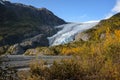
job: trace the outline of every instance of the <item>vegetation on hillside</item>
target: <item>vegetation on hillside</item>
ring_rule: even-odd
[[[30,69],[31,76],[28,77],[28,80],[55,80],[53,79],[62,80],[119,80],[120,78],[120,70],[119,72],[120,66],[120,35],[120,31],[115,31],[115,34],[114,41],[109,34],[107,35],[108,37],[101,45],[100,43],[91,45],[88,48],[85,44],[85,47],[81,48],[82,50],[77,54],[80,55],[71,60],[64,60],[59,63],[55,62],[52,66],[48,67],[45,67],[44,64],[33,64],[31,67],[31,71]],[[119,35],[119,39],[118,37]]]
[[[115,30],[113,33],[115,34],[111,36],[110,29],[108,28],[105,33],[106,33],[106,38],[102,41],[98,42],[93,41],[85,42],[81,44],[77,43],[73,43],[75,44],[70,46],[69,47],[64,45],[62,49],[60,48],[62,50],[59,50],[62,55],[70,55],[74,54],[78,56],[71,60],[64,60],[59,63],[55,62],[52,66],[48,67],[46,67],[42,64],[36,64],[32,65],[31,70],[31,76],[29,76],[29,79],[32,80],[55,80],[53,79],[62,80],[120,80],[120,30]]]
[[[44,54],[45,52],[45,55],[73,55],[76,54],[74,55],[78,54],[77,55],[81,53],[86,53],[91,52],[92,48],[97,48],[97,46],[97,44],[99,48],[99,46],[103,46],[101,48],[106,50],[108,50],[106,49],[110,47],[103,48],[104,45],[111,45],[113,44],[111,43],[116,44],[114,43],[119,44],[119,42],[115,40],[119,39],[119,38],[118,34],[119,36],[120,24],[120,13],[117,14],[113,16],[109,19],[105,20],[103,20],[97,25],[95,27],[84,32],[82,33],[86,33],[90,35],[90,40],[86,41],[81,41],[83,40],[77,41],[75,41],[67,44],[55,46],[49,47],[38,47],[33,50],[36,50],[37,53],[35,54]],[[28,52],[27,50],[25,54],[31,54],[29,53],[30,49]],[[109,40],[108,36],[111,37]],[[117,52],[119,51],[114,51]]]
[[[120,18],[120,14],[118,14],[114,16],[107,20],[101,21],[99,25],[98,25],[94,28],[90,30],[86,31],[86,33],[90,33],[92,37],[91,38],[89,41],[83,41],[73,42],[68,44],[50,47],[43,50],[42,48],[37,48],[38,50],[41,49],[40,51],[44,52],[45,50],[52,54],[57,55],[73,55],[77,56],[73,59],[71,60],[64,60],[59,63],[55,62],[52,66],[48,67],[46,67],[42,64],[34,64],[31,68],[31,77],[30,75],[28,79],[33,80],[56,80],[54,79],[61,80],[120,80]],[[104,34],[103,38],[100,38],[101,34]]]

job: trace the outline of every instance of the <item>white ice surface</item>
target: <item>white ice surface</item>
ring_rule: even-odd
[[[95,22],[91,23],[71,23],[58,26],[55,27],[58,28],[63,28],[54,35],[50,37],[48,37],[50,47],[51,46],[58,45],[67,43],[73,41],[76,34],[84,31],[93,27],[98,24],[98,22]]]

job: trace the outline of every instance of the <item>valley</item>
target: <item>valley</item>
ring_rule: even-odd
[[[35,5],[24,4],[28,2],[26,1],[22,3],[16,3],[12,0],[8,1],[9,0],[0,0],[0,75],[0,80],[120,80],[120,11],[116,12],[114,10],[119,8],[112,9],[110,13],[111,13],[109,18],[103,18],[99,11],[105,10],[105,6],[102,8],[101,5],[98,7],[102,9],[97,9],[97,12],[95,11],[97,7],[94,7],[92,4],[92,9],[87,10],[92,14],[83,14],[82,11],[86,10],[84,13],[88,11],[82,7],[81,9],[82,5],[78,5],[77,7],[71,5],[64,8],[57,8],[61,5],[54,5],[48,1],[50,0],[44,0],[49,2],[52,6],[47,6],[48,4],[42,7],[42,3],[38,3],[37,5],[31,1]],[[81,18],[84,21],[89,20],[89,18],[93,19],[93,17],[96,17],[94,21],[81,22]],[[56,15],[60,15],[65,17],[66,21],[59,17]],[[95,3],[91,1],[88,3]],[[81,4],[82,0],[78,3]],[[70,17],[66,18],[65,15]],[[64,3],[68,5],[68,2]],[[67,8],[67,11],[63,10]],[[74,18],[76,19],[74,23]],[[78,17],[79,21],[77,22]],[[62,5],[64,5],[63,3],[62,1]],[[108,1],[107,3],[106,5],[108,5]],[[70,15],[73,14],[73,16]]]

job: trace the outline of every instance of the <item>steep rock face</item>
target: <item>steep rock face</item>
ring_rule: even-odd
[[[13,3],[6,1],[4,1],[0,0],[0,47],[8,45],[10,46],[16,44],[21,44],[29,42],[29,43],[32,42],[32,43],[34,42],[34,45],[29,46],[32,48],[38,46],[47,46],[48,44],[48,42],[47,37],[52,35],[56,33],[57,31],[57,29],[53,27],[59,25],[67,23],[65,21],[61,19],[56,16],[50,11],[45,8],[35,8],[35,7],[22,4],[18,3]],[[42,37],[36,35],[41,35],[42,33]],[[34,36],[37,36],[37,39],[35,39],[36,37]],[[37,46],[35,43],[35,42],[37,42]],[[27,42],[24,40],[28,40]],[[27,49],[26,47],[25,49]],[[39,40],[41,41],[38,41]]]

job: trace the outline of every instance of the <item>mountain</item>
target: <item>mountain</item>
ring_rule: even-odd
[[[57,32],[59,30],[53,27],[55,26],[65,24],[66,22],[53,14],[52,12],[45,8],[36,8],[32,6],[28,5],[26,5],[18,3],[12,3],[8,1],[4,1],[0,0],[0,45],[1,53],[5,52],[8,47],[15,44],[19,45],[20,48],[23,48],[23,52],[24,51],[29,48],[32,48],[38,46],[48,46],[49,44],[47,38],[47,37],[51,36]]]
[[[38,47],[34,49],[30,49],[25,52],[25,54],[36,54],[32,51],[35,51],[37,55],[38,54],[42,54],[44,53],[46,55],[57,55],[55,54],[64,55],[71,55],[78,54],[82,55],[83,53],[87,55],[87,54],[91,53],[92,54],[98,52],[103,54],[108,53],[114,54],[118,53],[119,55],[120,51],[120,20],[120,13],[118,13],[116,14],[110,18],[105,20],[101,20],[100,22],[96,24],[91,23],[88,25],[93,25],[88,27],[89,26],[85,23],[86,24],[79,24],[78,27],[73,27],[76,28],[77,29],[72,29],[72,27],[70,27],[69,28],[70,28],[72,32],[68,31],[67,33],[68,27],[65,32],[61,29],[61,33],[60,30],[58,33],[51,37],[51,40],[54,41],[53,44],[59,44],[57,43],[63,44],[62,43],[65,42],[66,38],[69,43],[64,44],[64,45],[60,45],[48,47]],[[77,33],[76,34],[74,38],[72,37],[71,36],[72,40],[71,42],[70,35],[75,31],[79,30],[83,30]],[[63,36],[62,39],[63,41],[60,43],[61,41],[60,39],[62,35]],[[87,27],[82,27],[80,28],[79,26],[85,26]],[[62,26],[57,26],[59,27],[64,26],[66,25],[60,25]],[[68,24],[66,24],[67,26],[68,26]],[[71,24],[69,25],[70,26],[71,26]],[[84,29],[81,29],[82,28]],[[87,28],[89,29],[86,29]],[[57,37],[58,36],[60,37]]]

